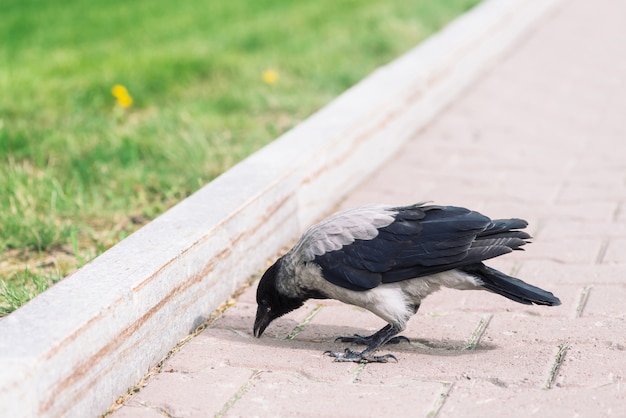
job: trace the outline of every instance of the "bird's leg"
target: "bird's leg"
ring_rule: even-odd
[[[323,354],[327,354],[335,358],[335,361],[342,362],[356,362],[360,363],[375,362],[386,362],[390,359],[398,360],[391,354],[387,354],[379,356],[374,356],[372,353],[395,336],[401,329],[397,326],[390,324],[388,324],[376,333],[366,338],[368,342],[366,349],[359,353],[347,348],[342,352],[327,351]]]
[[[334,341],[337,342],[352,343],[369,346],[374,341],[381,336],[379,335],[386,332],[390,328],[392,324],[389,324],[383,328],[375,333],[368,336],[364,336],[356,334],[352,336],[345,336],[339,337]],[[400,341],[410,342],[409,338],[402,336],[394,336],[384,343],[386,344],[396,344],[402,342]]]

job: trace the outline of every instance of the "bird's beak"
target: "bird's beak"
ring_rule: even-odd
[[[271,313],[271,309],[269,306],[265,306],[259,305],[257,312],[255,321],[254,326],[254,334],[257,338],[261,336],[266,328],[272,321],[274,319]]]

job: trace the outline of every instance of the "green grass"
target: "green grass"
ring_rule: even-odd
[[[311,114],[376,68],[400,55],[462,12],[473,6],[479,0],[320,0],[313,2],[286,0],[106,1],[69,0],[61,5],[53,0],[3,0],[0,10],[0,259],[0,315],[5,314],[92,258]],[[134,101],[130,108],[118,107],[110,89],[120,83],[128,89]],[[265,69],[274,69],[280,76],[275,84],[265,84],[260,77]]]

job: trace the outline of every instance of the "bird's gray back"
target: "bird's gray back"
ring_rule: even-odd
[[[398,212],[393,207],[384,205],[370,205],[356,208],[336,213],[308,229],[290,252],[289,256],[299,261],[313,261],[316,257],[332,251],[339,250],[344,246],[352,243],[356,240],[371,240],[378,235],[379,229],[389,225],[394,222],[394,215]]]

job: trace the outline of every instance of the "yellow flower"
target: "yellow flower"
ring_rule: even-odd
[[[123,108],[127,108],[131,106],[133,102],[132,96],[129,93],[125,86],[117,84],[118,85],[114,85],[111,91],[112,95],[117,99],[117,105]]]
[[[269,84],[275,84],[278,80],[279,76],[277,71],[270,69],[266,70],[262,73],[262,79],[264,83]]]

